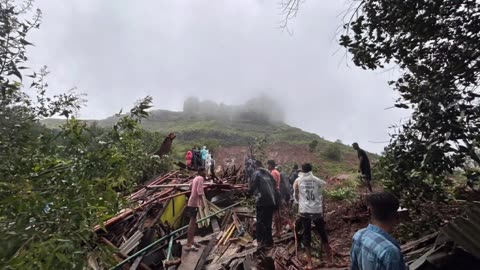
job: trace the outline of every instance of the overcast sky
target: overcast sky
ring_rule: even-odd
[[[156,109],[181,110],[185,98],[192,95],[229,104],[239,104],[261,92],[274,96],[286,107],[288,123],[331,140],[341,139],[345,144],[357,141],[368,151],[380,152],[385,144],[372,142],[388,141],[389,126],[396,124],[407,115],[405,111],[385,108],[392,106],[397,96],[385,83],[395,75],[390,72],[366,71],[353,66],[337,43],[336,33],[342,22],[342,14],[348,3],[341,1],[306,0],[296,18],[288,23],[293,35],[279,28],[283,17],[277,0],[127,0],[37,0],[37,5],[43,12],[42,26],[30,36],[36,47],[30,50],[30,59],[35,68],[46,64],[51,72],[49,79],[51,93],[63,92],[75,86],[79,91],[87,94],[88,104],[80,113],[81,118],[101,119],[118,112],[121,108],[128,109],[137,100],[147,95],[153,96]]]

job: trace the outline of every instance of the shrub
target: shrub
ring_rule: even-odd
[[[342,154],[340,146],[340,144],[336,143],[329,145],[327,149],[326,150],[325,154],[327,158],[333,161],[341,161],[342,159]]]

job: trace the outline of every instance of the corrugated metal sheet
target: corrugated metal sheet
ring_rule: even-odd
[[[452,221],[442,228],[442,232],[447,236],[453,241],[470,253],[480,259],[480,205],[474,205],[467,210],[467,218],[463,217],[459,217]]]

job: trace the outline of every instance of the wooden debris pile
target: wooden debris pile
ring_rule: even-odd
[[[175,269],[171,267],[180,264],[182,249],[180,244],[175,240],[186,234],[186,230],[181,230],[170,237],[168,236],[189,222],[183,214],[190,191],[189,190],[191,182],[195,176],[196,172],[180,171],[173,171],[164,175],[154,178],[127,198],[132,207],[124,210],[116,216],[95,227],[98,237],[99,243],[115,250],[114,259],[119,263],[123,263],[125,259],[166,236],[166,241],[162,241],[146,252],[117,269]],[[200,229],[209,230],[211,226],[219,226],[217,219],[225,215],[217,205],[209,201],[207,196],[204,202],[206,207],[199,209],[197,220],[205,219],[198,224]],[[229,183],[229,179],[220,179],[220,183],[205,182],[204,188],[209,197],[228,192],[241,192],[245,189],[245,185],[236,185]],[[90,257],[88,261],[91,268],[96,269],[103,269]],[[216,214],[215,222],[209,217]]]

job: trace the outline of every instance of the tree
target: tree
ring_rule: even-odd
[[[314,152],[316,149],[319,143],[318,140],[312,140],[312,142],[310,142],[309,146],[309,150],[310,152]]]
[[[103,263],[109,266],[110,249],[95,244],[94,226],[109,218],[125,206],[122,191],[128,191],[143,172],[151,159],[142,142],[143,133],[139,121],[148,116],[147,109],[151,107],[151,98],[147,97],[137,103],[127,115],[122,115],[111,129],[100,129],[94,125],[90,128],[73,116],[83,103],[82,96],[71,92],[51,97],[47,95],[46,69],[25,77],[27,56],[26,49],[30,44],[26,39],[29,31],[39,26],[41,11],[32,11],[32,2],[28,0],[24,6],[15,6],[16,1],[0,0],[0,202],[0,243],[0,269],[83,269],[89,252],[109,254],[103,258]],[[53,116],[65,116],[67,120],[60,130],[52,131],[42,126],[38,120]],[[27,95],[25,84],[36,90],[36,95]],[[26,78],[31,78],[33,82],[27,84]]]
[[[248,154],[252,155],[255,160],[258,160],[265,164],[267,160],[268,156],[267,154],[268,140],[268,136],[264,136],[262,137],[256,137],[252,139],[254,140],[249,142],[249,149],[250,153]]]
[[[340,144],[336,143],[331,143],[327,148],[325,153],[327,158],[334,161],[341,161],[342,159],[342,154],[340,146]]]
[[[417,0],[396,1],[378,0],[353,1],[353,7],[344,26],[346,32],[340,38],[340,44],[350,52],[356,65],[364,69],[376,69],[392,66],[399,71],[400,76],[389,84],[401,95],[395,106],[399,108],[411,108],[412,117],[398,128],[385,152],[383,176],[389,188],[402,198],[403,202],[414,210],[423,201],[443,201],[448,199],[445,189],[450,183],[445,179],[456,168],[463,167],[467,158],[480,165],[480,158],[475,151],[480,142],[480,95],[477,89],[480,72],[480,51],[477,46],[480,42],[480,3],[474,0],[456,1],[439,1]],[[479,177],[468,173],[469,180],[474,181]]]

